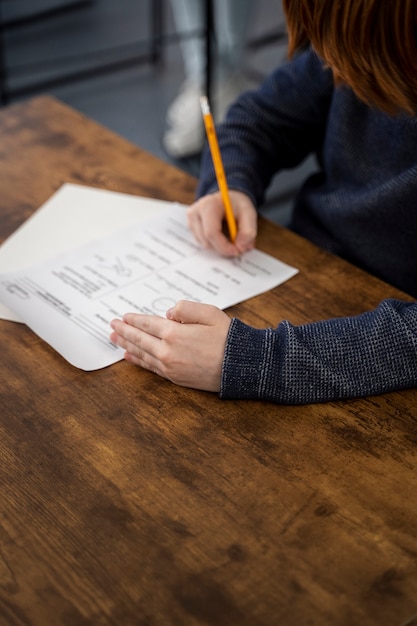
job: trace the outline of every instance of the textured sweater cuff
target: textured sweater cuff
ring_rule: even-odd
[[[271,342],[276,344],[279,338],[272,329],[261,330],[248,326],[236,318],[233,318],[229,330],[223,363],[220,396],[225,399],[256,399],[265,398],[265,371],[272,371],[267,366],[270,357],[272,357]],[[275,371],[279,371],[279,363],[275,363]],[[275,357],[277,353],[275,344]]]

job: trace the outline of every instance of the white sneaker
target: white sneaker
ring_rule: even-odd
[[[184,119],[184,123],[168,129],[164,134],[162,139],[162,143],[165,150],[171,157],[179,159],[197,155],[201,152],[205,141],[205,133],[202,119],[198,122],[197,126],[193,126]]]
[[[205,139],[205,132],[200,103],[200,98],[203,93],[201,86],[193,82],[185,81],[180,90],[178,95],[167,110],[166,119],[169,127],[164,134],[162,139],[163,147],[170,156],[174,158],[184,158],[198,154],[202,150]]]
[[[177,96],[170,105],[167,110],[166,117],[167,124],[173,126],[179,123],[181,123],[184,118],[190,119],[194,119],[199,115],[201,118],[200,98],[203,94],[203,90],[201,86],[193,81],[186,80],[182,85]]]
[[[205,131],[200,102],[200,98],[203,93],[202,87],[194,82],[185,81],[182,86],[178,95],[167,110],[166,119],[169,127],[163,135],[162,142],[164,149],[171,157],[180,159],[200,154],[205,142]],[[231,104],[250,84],[242,74],[237,73],[216,84],[211,104],[214,119],[217,124],[224,119],[227,110]]]

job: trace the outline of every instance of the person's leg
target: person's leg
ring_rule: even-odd
[[[245,50],[248,38],[248,34],[253,5],[252,0],[216,0],[214,4],[214,14],[217,51],[217,56],[218,76],[220,80],[226,79],[236,72],[241,72],[243,67],[245,56]]]
[[[204,2],[201,0],[170,0],[176,29],[177,33],[180,37],[180,43],[186,79],[194,82],[204,84],[201,82],[205,71],[205,57],[204,40],[202,34],[205,26],[204,19]]]
[[[222,120],[229,105],[248,85],[243,75],[246,45],[252,6],[251,0],[214,0],[214,17],[215,43],[213,53],[213,71],[212,108],[216,123]],[[163,138],[163,144],[168,154],[177,158],[186,157],[199,152],[204,144],[205,137],[199,99],[205,90],[206,62],[206,52],[204,38],[196,36],[191,38],[183,37],[181,43],[186,79],[180,90],[179,94],[167,110],[167,122],[169,126]],[[179,34],[203,32],[205,25],[204,0],[171,0],[172,9],[177,30]]]
[[[202,34],[205,26],[204,4],[202,0],[171,0],[172,11],[177,32],[180,36],[180,44],[183,58],[185,81],[181,86],[178,94],[167,110],[166,119],[169,126],[163,137],[163,144],[167,153],[174,157],[179,158],[198,153],[201,149],[204,141],[204,129],[199,100],[204,91],[205,77],[205,47],[204,38]]]
[[[214,83],[214,97],[213,106],[216,120],[220,121],[224,116],[228,107],[235,99],[248,85],[243,73],[246,54],[246,48],[251,17],[253,13],[253,2],[249,0],[215,0],[214,9],[216,40],[216,69]]]

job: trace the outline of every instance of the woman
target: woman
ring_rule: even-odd
[[[222,233],[224,211],[208,153],[204,156],[197,202],[189,208],[189,224],[199,243],[228,256],[241,254],[255,246],[257,209],[272,175],[280,169],[295,166],[311,153],[316,154],[322,170],[305,182],[296,200],[291,228],[311,240],[417,297],[417,214],[415,208],[417,193],[417,13],[414,0],[284,0],[289,34],[290,61],[276,71],[256,92],[243,94],[232,107],[218,134],[239,231],[233,245]],[[221,398],[253,398],[285,403],[304,403],[365,396],[417,385],[417,304],[387,299],[374,310],[359,316],[328,320],[296,327],[283,320],[276,329],[256,330],[210,306],[181,301],[167,313],[167,319],[130,314],[113,322],[112,340],[125,349],[128,360],[182,385],[220,392]]]

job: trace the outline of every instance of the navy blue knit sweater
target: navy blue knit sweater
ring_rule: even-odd
[[[259,207],[272,176],[279,170],[297,165],[310,153],[316,154],[322,170],[306,181],[296,199],[292,224],[294,230],[324,248],[346,259],[412,295],[417,297],[417,119],[404,114],[394,117],[368,107],[357,99],[349,87],[334,87],[331,73],[313,52],[307,51],[276,70],[257,91],[244,93],[230,110],[226,121],[219,129],[219,140],[230,188],[245,192]],[[222,369],[221,397],[263,399],[283,403],[306,403],[370,395],[417,385],[417,304],[386,299],[376,310],[354,317],[317,322],[297,327],[285,320],[275,329],[257,330],[233,318],[227,341]],[[209,154],[203,156],[198,196],[212,192],[217,188]]]

